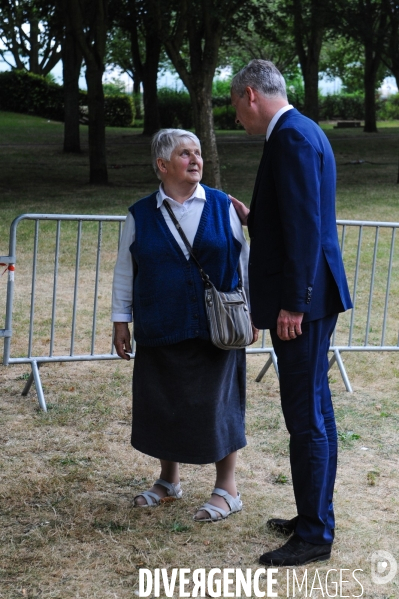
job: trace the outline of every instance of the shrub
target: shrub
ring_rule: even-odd
[[[125,95],[125,83],[120,79],[116,78],[112,78],[111,80],[103,83],[103,88],[105,96],[116,96]]]
[[[223,80],[217,79],[213,82],[212,91],[212,103],[214,107],[223,107],[231,105],[231,98],[230,93],[231,79],[227,79]]]
[[[300,111],[303,111],[304,105],[304,97],[305,95],[303,81],[301,77],[297,76],[286,81],[286,88],[288,100],[294,107]]]
[[[382,120],[388,120],[399,119],[399,93],[388,96],[388,97],[381,101],[381,107],[378,113],[378,117]]]
[[[178,91],[167,88],[162,88],[158,90],[158,97],[160,121],[161,128],[176,128],[191,129],[193,126],[193,115],[190,97],[188,93],[184,91]]]
[[[213,109],[213,113],[215,129],[220,130],[233,130],[240,129],[242,125],[236,124],[235,120],[236,116],[235,109],[230,105],[226,105],[222,106],[215,106]]]
[[[131,97],[127,95],[114,95],[110,96],[105,96],[105,118],[106,126],[121,127],[127,127],[133,125],[135,114],[135,110],[133,101]]]
[[[62,87],[54,83],[48,83],[44,77],[23,71],[14,70],[0,73],[0,109],[3,110],[31,114],[51,118],[53,114],[58,114],[60,106],[60,98],[62,98]]]
[[[319,116],[321,120],[330,120],[338,118],[348,120],[360,120],[364,119],[364,94],[360,93],[341,93],[339,94],[332,94],[320,97],[319,108]]]

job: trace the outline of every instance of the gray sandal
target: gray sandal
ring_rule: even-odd
[[[228,492],[224,490],[219,488],[215,488],[212,492],[212,494],[215,494],[224,498],[230,509],[229,511],[226,510],[213,505],[209,503],[205,503],[204,505],[200,507],[198,511],[204,510],[209,514],[209,518],[199,518],[193,517],[194,521],[199,522],[214,522],[219,521],[226,518],[234,513],[241,512],[243,505],[240,497],[240,493],[238,493],[236,498],[233,498]]]
[[[180,482],[176,484],[170,483],[162,479],[159,479],[155,481],[154,485],[161,485],[167,489],[167,493],[166,497],[162,498],[154,492],[150,491],[145,491],[141,493],[134,497],[133,502],[133,507],[156,507],[165,502],[174,501],[182,498],[182,492]],[[147,503],[143,505],[137,504],[135,500],[139,497],[143,497]]]

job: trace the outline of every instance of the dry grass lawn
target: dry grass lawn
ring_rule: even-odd
[[[216,525],[193,523],[192,515],[212,489],[214,470],[212,466],[182,465],[184,500],[155,509],[132,509],[132,496],[151,485],[158,474],[157,461],[132,449],[129,442],[131,365],[119,362],[67,364],[42,366],[42,377],[49,410],[47,414],[38,410],[35,393],[26,399],[20,396],[27,367],[15,366],[1,369],[0,441],[2,446],[0,492],[1,496],[0,597],[11,599],[20,597],[67,598],[131,598],[138,589],[139,568],[249,568],[256,569],[259,554],[283,541],[264,527],[267,519],[274,516],[290,517],[295,513],[288,454],[288,440],[279,405],[278,383],[271,370],[260,384],[253,381],[263,362],[263,357],[248,356],[248,399],[247,426],[248,446],[240,452],[237,476],[244,503],[244,512]],[[308,566],[308,577],[318,568],[320,575],[330,568],[364,571],[357,575],[364,588],[364,597],[376,599],[396,598],[399,594],[397,578],[383,588],[372,584],[370,577],[370,557],[374,551],[384,549],[397,557],[399,553],[398,506],[398,411],[399,372],[392,356],[356,356],[346,357],[346,365],[356,392],[352,395],[345,392],[336,367],[330,372],[340,438],[339,466],[335,499],[337,518],[336,542],[330,562]],[[279,568],[279,596],[285,596],[286,569]],[[354,583],[344,587],[346,595],[359,594],[360,587]],[[321,591],[314,591],[311,597],[323,597]]]
[[[250,355],[248,359],[247,447],[239,453],[237,477],[244,504],[243,512],[217,524],[197,524],[191,517],[213,488],[214,466],[182,465],[183,500],[153,509],[131,509],[134,495],[150,486],[159,475],[157,461],[133,450],[130,445],[132,363],[117,361],[42,365],[41,376],[49,412],[39,411],[34,386],[27,398],[20,395],[30,370],[28,365],[0,366],[0,498],[0,598],[121,599],[137,597],[139,568],[191,568],[235,568],[256,570],[259,554],[282,543],[283,539],[265,528],[268,517],[293,517],[295,510],[288,454],[288,440],[279,403],[278,381],[272,368],[260,383],[254,382],[266,356]],[[330,372],[339,433],[340,452],[335,501],[337,519],[336,540],[331,561],[307,567],[310,582],[317,572],[322,580],[326,572],[345,569],[343,592],[336,596],[360,596],[361,589],[350,574],[356,568],[367,599],[397,599],[399,595],[399,574],[386,586],[371,582],[371,555],[380,549],[390,552],[399,563],[398,435],[399,353],[377,354],[344,354],[345,365],[355,393],[347,394],[336,365]],[[148,165],[148,147],[135,132],[116,130],[109,134],[112,185],[103,189],[87,186],[87,150],[80,156],[62,156],[60,149],[61,126],[26,117],[1,121],[3,129],[1,197],[0,254],[7,254],[8,227],[13,217],[23,212],[103,213],[125,214],[127,205],[154,188],[155,180]],[[399,221],[397,174],[397,133],[388,129],[378,137],[361,137],[361,133],[329,131],[337,157],[339,178],[338,217]],[[227,135],[219,141],[225,188],[248,201],[262,143]],[[54,255],[53,224],[41,228],[33,354],[45,355],[49,348]],[[20,230],[16,282],[13,356],[26,355],[29,325],[30,283],[32,268],[32,226],[27,222]],[[54,350],[57,354],[69,351],[74,262],[70,249],[76,242],[76,231],[63,226]],[[94,226],[83,241],[75,351],[88,352],[90,348],[94,286],[92,243],[98,235]],[[115,232],[104,233],[100,274],[101,292],[95,346],[108,353],[111,342],[109,283],[116,254]],[[385,296],[378,288],[379,276],[386,266],[388,239],[382,233],[369,342],[377,342]],[[369,287],[370,266],[362,262],[358,291],[362,308],[354,327],[354,338],[361,341],[365,323],[364,303]],[[334,587],[304,591],[286,592],[286,568],[278,569],[278,597],[334,597]],[[397,340],[398,278],[396,273],[392,285],[387,333],[389,344]],[[348,264],[355,264],[354,243],[349,237],[346,248]],[[5,311],[5,276],[0,281],[0,317]],[[339,335],[347,335],[348,317],[343,317]],[[369,257],[372,239],[365,236],[365,258]],[[394,274],[399,266],[398,248],[394,257]],[[306,568],[298,568],[296,573],[301,580]],[[239,166],[246,163],[245,176]]]

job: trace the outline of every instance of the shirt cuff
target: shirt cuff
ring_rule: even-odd
[[[117,313],[112,313],[111,316],[111,321],[114,322],[132,322],[132,314],[130,313],[119,314]]]

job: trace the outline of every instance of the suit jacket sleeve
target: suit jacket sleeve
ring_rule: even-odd
[[[311,298],[321,247],[321,233],[320,186],[323,167],[323,157],[302,133],[292,128],[287,128],[277,132],[275,150],[272,159],[276,193],[283,235],[284,256],[281,307],[286,310],[306,313],[310,311]]]

